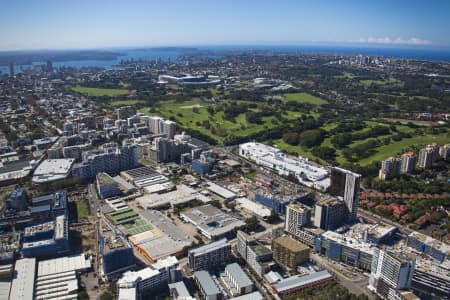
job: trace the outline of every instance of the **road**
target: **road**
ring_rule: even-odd
[[[325,258],[320,256],[316,253],[311,252],[311,259],[316,262],[320,266],[325,268],[332,273],[337,277],[339,283],[346,287],[351,293],[358,294],[363,294],[367,295],[371,299],[375,299],[374,295],[367,289],[368,283],[368,278],[366,277],[358,279],[352,279],[348,278],[341,274],[339,269],[332,263]]]
[[[402,234],[407,235],[414,231],[400,224],[388,219],[381,216],[375,214],[369,211],[364,210],[360,208],[358,210],[359,217],[360,216],[375,222],[383,222],[390,225],[397,227]]]

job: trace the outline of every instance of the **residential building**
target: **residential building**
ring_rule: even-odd
[[[398,253],[377,248],[375,248],[373,258],[372,260],[371,273],[369,280],[369,289],[375,292],[384,299],[391,299],[397,290],[410,290],[412,283],[412,279],[415,267],[415,258],[408,256],[404,252]]]
[[[272,252],[266,247],[259,243],[253,238],[242,231],[237,231],[237,243],[236,250],[247,263],[253,270],[254,272],[260,276],[264,275],[265,273],[269,271],[270,267],[268,263],[272,258]]]
[[[124,194],[123,193],[119,187],[119,184],[109,175],[107,173],[101,172],[102,173],[98,173],[96,177],[96,181],[97,191],[100,198],[101,199],[109,198],[110,197],[121,196]]]
[[[6,208],[11,209],[18,211],[21,211],[26,209],[27,208],[26,197],[26,193],[25,188],[21,187],[17,187],[14,191],[13,190],[5,202]]]
[[[136,300],[145,299],[149,299],[149,293],[163,289],[170,283],[178,282],[181,278],[181,270],[179,267],[178,261],[176,257],[171,256],[157,262],[148,267],[145,268],[138,271],[129,271],[123,274],[123,275],[117,282],[117,284],[119,299],[125,298],[124,295],[134,294]]]
[[[121,107],[116,109],[117,118],[118,120],[125,119],[126,119],[136,114],[136,108],[132,106],[123,106]]]
[[[179,281],[179,282],[172,283],[168,285],[171,299],[176,300],[195,300],[195,298],[191,296],[186,286],[183,281]]]
[[[347,216],[349,221],[355,220],[357,216],[357,210],[359,206],[359,199],[360,187],[361,175],[338,167],[333,167],[331,170],[331,176],[330,193],[335,196],[339,197],[343,197],[343,199],[348,211],[348,215]]]
[[[56,217],[54,221],[52,221],[31,226],[25,228],[24,232],[22,249],[21,251],[24,257],[46,257],[58,255],[66,253],[70,250],[69,243],[69,236],[68,221],[65,215],[61,215]]]
[[[381,168],[379,171],[379,179],[382,180],[388,180],[390,179],[399,177],[400,175],[401,160],[399,158],[395,157],[390,157],[382,161]]]
[[[137,147],[134,145],[127,145],[120,147],[106,145],[102,149],[88,152],[83,154],[83,161],[81,164],[75,165],[73,172],[73,176],[78,176],[84,180],[89,180],[94,179],[97,173],[105,172],[111,175],[113,174],[117,174],[121,171],[136,168],[139,164],[137,151]]]
[[[306,245],[299,242],[288,236],[284,236],[273,240],[272,245],[273,257],[275,261],[289,268],[295,269],[299,264],[304,262],[309,261],[309,256],[310,248]]]
[[[202,299],[209,300],[220,300],[224,298],[224,296],[220,290],[216,283],[208,272],[203,270],[201,271],[196,271],[194,274],[194,279],[200,291],[200,293],[202,297]]]
[[[430,169],[431,168],[433,163],[439,159],[439,146],[435,143],[432,144],[427,146],[419,151],[418,166],[420,168],[426,169]]]
[[[355,238],[337,233],[333,231],[327,231],[316,237],[314,248],[317,252],[327,257],[332,260],[350,265],[363,270],[370,271],[372,265],[373,253],[373,245]]]
[[[247,275],[237,263],[233,263],[226,266],[223,274],[222,279],[228,290],[233,297],[240,295],[246,294],[252,292],[254,287],[253,283]]]
[[[434,259],[442,263],[447,259],[450,259],[450,245],[447,244],[424,234],[417,232],[411,232],[407,238],[407,245],[412,248],[420,252],[428,255]]]
[[[447,160],[450,156],[450,144],[446,144],[441,147],[440,146],[439,153],[439,154],[442,159]]]
[[[286,296],[292,295],[301,291],[308,288],[313,288],[321,286],[335,279],[333,277],[328,271],[324,270],[322,271],[316,272],[306,275],[295,275],[281,280],[272,285],[272,288],[275,294],[282,298]]]
[[[414,152],[410,151],[403,154],[402,153],[401,160],[400,173],[403,174],[410,174],[414,171],[417,160],[417,157]]]
[[[318,227],[325,230],[333,230],[343,225],[348,215],[348,211],[347,207],[344,202],[333,197],[328,196],[318,201],[315,205],[314,226]]]
[[[296,204],[291,204],[286,207],[285,224],[285,231],[292,234],[296,235],[298,230],[302,227],[310,223],[311,219],[311,208],[304,205],[295,203]]]
[[[188,251],[188,263],[190,268],[195,271],[200,270],[207,270],[216,268],[226,264],[230,260],[231,256],[231,245],[225,238],[211,243]]]

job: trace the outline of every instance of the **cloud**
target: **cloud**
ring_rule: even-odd
[[[388,44],[409,45],[431,45],[432,43],[431,41],[414,37],[407,39],[402,38],[398,37],[397,38],[383,37],[370,37],[368,38],[361,38],[356,41],[356,42],[361,43],[382,44]]]

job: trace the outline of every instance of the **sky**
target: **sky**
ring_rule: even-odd
[[[396,47],[450,48],[450,1],[444,0],[422,1],[410,0],[379,0],[375,1],[357,0],[309,0],[158,0],[38,0],[0,0],[0,50],[59,49],[82,49],[153,46],[241,45],[291,45],[325,43],[369,45]]]

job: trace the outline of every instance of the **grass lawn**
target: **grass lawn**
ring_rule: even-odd
[[[284,97],[284,102],[293,101],[299,102],[302,103],[306,103],[316,105],[321,105],[329,103],[325,100],[311,95],[306,93],[288,93],[283,95]]]
[[[72,90],[79,93],[86,94],[89,96],[107,96],[114,97],[128,94],[129,91],[126,89],[116,89],[98,88],[86,87],[76,86],[78,87],[73,87]]]
[[[119,100],[115,101],[112,101],[108,104],[113,107],[118,107],[132,105],[140,104],[144,104],[147,102],[144,100]]]
[[[76,204],[78,220],[79,219],[87,218],[90,214],[90,212],[89,205],[87,199],[80,199],[75,202]]]
[[[225,120],[223,111],[219,111],[212,115],[208,113],[207,106],[214,106],[215,104],[198,100],[179,102],[173,100],[169,100],[158,104],[156,108],[157,114],[165,118],[173,117],[180,126],[190,128],[217,139],[220,143],[226,135],[232,134],[236,136],[246,136],[272,128],[277,125],[277,121],[275,117],[263,117],[263,124],[255,124],[247,122],[246,117],[244,113],[239,114],[233,121]],[[290,120],[296,119],[302,114],[288,111],[283,117]],[[149,113],[149,108],[142,108],[139,112]],[[211,125],[209,129],[202,124],[206,121]],[[254,111],[259,111],[257,107]],[[238,101],[242,103],[246,101]]]
[[[405,148],[416,145],[420,145],[421,146],[435,142],[441,145],[450,142],[450,136],[447,134],[441,134],[437,135],[430,135],[418,136],[410,138],[407,138],[397,142],[393,142],[389,144],[378,147],[373,155],[358,162],[363,166],[375,161],[380,161],[390,156],[393,156],[397,154],[401,154]]]
[[[382,80],[361,80],[358,82],[362,85],[367,86],[374,85],[387,86],[394,87],[399,86],[403,86],[404,83],[400,80],[397,79],[393,77],[389,77],[388,79]]]

